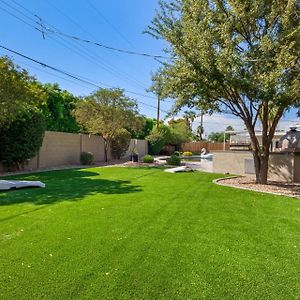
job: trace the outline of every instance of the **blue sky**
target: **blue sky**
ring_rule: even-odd
[[[150,85],[151,72],[155,71],[159,65],[154,59],[117,53],[101,48],[89,45],[77,43],[53,34],[46,34],[44,40],[41,33],[32,27],[40,26],[35,22],[39,19],[30,13],[35,14],[42,18],[44,26],[49,27],[49,24],[64,32],[84,38],[119,48],[154,54],[163,55],[164,42],[156,40],[143,32],[150,23],[158,6],[158,0],[113,0],[109,1],[83,0],[66,1],[52,0],[0,0],[0,20],[1,44],[45,63],[96,82],[100,85],[104,84],[123,88],[129,91],[141,94],[146,96],[138,96],[127,93],[140,101],[139,106],[141,113],[154,118],[156,114],[155,108],[144,105],[141,102],[156,106],[156,98],[148,98],[152,94],[147,94],[146,90]],[[70,91],[77,95],[86,95],[93,91],[94,87],[68,79],[63,76],[27,61],[14,55],[9,55],[21,66],[27,69],[42,82],[58,82],[62,88]],[[234,124],[238,130],[244,126],[232,116],[222,115],[220,116],[206,117],[206,131],[222,130],[228,125]],[[161,104],[162,110],[168,110],[172,103],[168,101]],[[296,120],[295,112],[293,111],[286,115],[287,120]],[[0,55],[8,55],[6,51],[0,49]],[[22,4],[28,11],[16,4]],[[162,116],[166,115],[162,111]]]

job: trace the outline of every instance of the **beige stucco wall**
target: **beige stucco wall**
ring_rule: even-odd
[[[41,149],[36,157],[32,158],[26,166],[24,170],[32,170],[42,168],[47,168],[56,167],[64,165],[80,165],[80,152],[93,152],[95,162],[100,162],[104,161],[104,141],[102,137],[93,135],[77,134],[46,131]],[[141,157],[142,156],[148,153],[148,142],[144,140],[137,140],[137,144],[136,147]],[[135,140],[131,140],[130,149],[135,145]],[[0,163],[0,171],[4,171],[4,170]],[[130,152],[128,149],[126,156],[129,156]],[[111,156],[109,152],[109,160]]]
[[[39,159],[39,168],[46,168],[54,166],[66,165],[75,164],[79,164],[80,152],[80,135],[78,134],[67,133],[55,132],[46,132],[43,143],[38,155]]]
[[[88,135],[81,135],[82,143],[81,153],[82,152],[89,152],[93,153],[95,162],[99,162],[104,161],[105,157],[104,156],[104,140],[100,136]]]
[[[300,153],[295,153],[294,156],[294,181],[296,182],[300,182]]]
[[[124,156],[125,157],[129,157],[131,154],[132,149],[136,148],[138,154],[141,159],[144,155],[148,154],[148,142],[144,140],[142,140],[132,139],[129,146],[128,150]]]
[[[252,157],[252,153],[247,151],[220,151],[218,152],[214,152],[213,155],[213,171],[217,173],[227,173],[240,175],[244,175],[245,159],[251,159]]]
[[[286,182],[300,182],[300,155],[293,153],[270,153],[269,170],[268,176],[269,180],[272,180]],[[227,173],[239,175],[252,175],[246,172],[246,161],[251,162],[252,158],[252,153],[248,151],[226,151],[224,152],[214,152],[213,161],[213,171],[217,173]]]
[[[269,166],[269,170],[268,175],[270,180],[288,182],[293,182],[294,180],[294,155],[289,153],[275,153],[270,155]]]

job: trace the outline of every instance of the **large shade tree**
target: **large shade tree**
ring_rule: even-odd
[[[98,134],[102,136],[105,142],[105,160],[108,161],[108,150],[115,135],[124,129],[129,129],[132,131],[139,131],[144,125],[144,119],[139,114],[137,108],[137,103],[135,100],[128,97],[124,94],[124,90],[116,88],[117,89],[100,89],[81,101],[78,102],[74,113],[77,120],[83,127],[86,132],[93,134]]]
[[[27,71],[18,67],[7,57],[0,57],[0,126],[2,126],[9,121],[13,121],[17,119],[19,115],[25,114],[28,110],[36,109],[44,100],[45,102],[46,95],[40,84],[36,81],[34,77],[30,76]]]
[[[256,173],[256,183],[267,183],[269,151],[274,134],[279,121],[286,111],[299,104],[300,86],[299,68],[300,64],[300,47],[299,4],[297,0],[255,0],[251,1],[237,0],[170,0],[160,2],[160,9],[149,28],[148,32],[157,38],[161,38],[168,42],[171,59],[164,66],[161,72],[164,79],[164,90],[165,96],[169,96],[177,99],[176,103],[177,107],[181,107],[194,105],[220,111],[227,111],[242,119],[250,135]],[[255,129],[259,121],[262,126],[262,144],[258,141]]]

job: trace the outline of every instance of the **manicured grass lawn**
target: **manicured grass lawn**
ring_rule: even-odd
[[[48,186],[44,189],[30,189],[0,193],[0,299],[204,299],[300,299],[300,200],[240,190],[215,185],[211,182],[217,175],[196,172],[187,174],[168,174],[159,169],[143,168],[95,168],[93,169],[59,171],[23,176],[22,178],[44,181]]]

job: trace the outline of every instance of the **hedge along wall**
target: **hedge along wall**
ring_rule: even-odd
[[[24,169],[29,170],[33,170],[43,168],[48,168],[57,167],[65,165],[80,165],[80,152],[93,152],[95,162],[104,162],[104,142],[103,137],[91,135],[46,131],[45,134],[42,146],[37,156],[31,159]],[[137,146],[140,156],[142,156],[148,153],[148,143],[144,140],[137,140]],[[130,146],[125,156],[130,156],[130,150],[135,143],[135,140],[131,140]],[[4,170],[0,163],[0,170]]]

